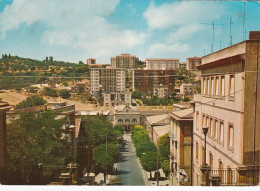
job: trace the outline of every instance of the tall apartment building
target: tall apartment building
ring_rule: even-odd
[[[124,69],[108,68],[92,68],[91,70],[90,68],[91,80],[91,84],[90,91],[91,89],[91,94],[98,94],[100,90],[103,93],[124,93],[125,89],[125,71]]]
[[[179,68],[179,59],[157,59],[149,58],[145,60],[146,62],[146,69],[151,70],[174,70],[178,68]]]
[[[173,75],[175,74],[174,70],[134,70],[133,73],[133,84],[134,90],[139,90],[146,94],[153,94],[154,87],[163,86],[167,85],[168,87],[168,94],[174,90],[174,82],[175,78]]]
[[[102,94],[103,100],[104,105],[107,106],[122,105],[121,104],[131,105],[131,95],[130,93],[126,93],[125,88],[125,69],[107,68],[92,68],[91,70],[90,68],[91,78],[90,93],[93,95],[97,95]]]
[[[186,69],[190,71],[197,71],[197,68],[196,67],[201,65],[201,57],[189,57],[191,58],[187,58]]]
[[[96,64],[96,59],[92,58],[88,58],[90,59],[87,59],[87,63],[88,65],[95,64]]]
[[[138,59],[136,56],[129,54],[122,54],[120,55],[119,55],[115,57],[111,57],[111,64],[113,68],[119,68],[132,69],[136,68],[137,65],[139,61],[139,57]]]
[[[202,71],[201,84],[202,89],[200,94],[194,95],[195,107],[193,134],[194,155],[193,162],[194,164],[193,185],[204,185],[210,182],[205,180],[205,175],[201,167],[206,162],[210,168],[210,172],[208,176],[211,183],[223,185],[259,185],[260,147],[259,141],[260,139],[260,87],[260,75],[259,71],[260,65],[260,38],[257,40],[248,40],[226,48],[203,57],[202,58],[202,64],[197,68]],[[206,156],[204,154],[205,145],[204,144],[205,138],[202,127],[209,126],[206,142]],[[207,157],[205,162],[204,157]]]

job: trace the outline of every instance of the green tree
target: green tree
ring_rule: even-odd
[[[57,91],[54,89],[48,88],[50,87],[45,87],[44,90],[43,94],[46,96],[54,97],[58,97]]]
[[[15,106],[15,109],[19,109],[24,108],[36,106],[43,105],[46,103],[46,100],[45,100],[41,97],[37,95],[32,96],[25,99],[27,100],[24,100]]]
[[[143,126],[139,125],[135,125],[132,131],[132,136],[138,131],[145,131],[145,128]]]
[[[132,95],[133,99],[141,99],[142,97],[142,92],[139,90],[137,90],[133,92]]]
[[[7,143],[8,165],[9,171],[13,171],[15,169],[19,171],[23,180],[30,180],[33,168],[39,163],[42,163],[43,165],[58,166],[65,165],[69,162],[70,154],[70,145],[67,139],[65,139],[63,135],[67,132],[61,127],[65,124],[65,118],[61,119],[55,119],[57,115],[54,111],[46,111],[45,112],[36,114],[30,113],[24,114],[18,119],[11,122],[7,127]]]
[[[140,159],[141,164],[144,169],[145,170],[149,172],[150,172],[150,179],[152,178],[151,171],[153,171],[157,170],[157,153],[155,152],[147,152],[143,154],[142,155]],[[158,168],[160,168],[159,166]]]
[[[95,161],[100,165],[102,170],[103,170],[104,176],[104,181],[106,181],[105,177],[108,169],[112,169],[110,168],[114,166],[112,165],[119,160],[118,159],[120,152],[119,146],[116,144],[108,143],[110,144],[102,144],[97,147],[93,149],[93,156]]]
[[[149,141],[149,137],[146,131],[137,131],[132,137],[132,139],[135,145],[136,145],[141,142],[145,142]]]
[[[167,160],[164,160],[161,164],[162,169],[164,172],[166,176],[167,177],[168,177],[170,170],[170,162],[167,158]]]
[[[148,141],[144,142],[141,142],[137,144],[136,149],[136,154],[139,158],[143,155],[142,154],[150,151],[152,152],[156,152],[156,147],[152,142]]]
[[[61,97],[64,99],[66,99],[70,97],[71,95],[69,91],[65,89],[63,89],[59,91],[60,98]]]
[[[164,135],[159,137],[158,144],[159,152],[159,156],[160,162],[164,162],[163,161],[168,159],[170,148],[170,141],[168,133],[167,133]]]

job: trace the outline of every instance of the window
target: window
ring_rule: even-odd
[[[234,129],[232,124],[229,124],[228,133],[228,147],[229,149],[233,149],[233,143]]]
[[[218,98],[219,94],[219,77],[216,77],[216,81],[215,84],[216,82],[215,87],[215,94]]]
[[[118,119],[118,122],[123,122],[123,120],[122,119]]]
[[[225,95],[225,77],[223,76],[221,76],[221,89],[220,87],[221,92],[220,93],[221,97],[224,97]]]
[[[205,163],[205,159],[204,161],[205,157],[204,155],[205,155],[204,151],[205,153],[204,149],[205,149],[202,145],[202,150],[201,154],[202,160],[201,159],[203,165]]]
[[[196,160],[198,160],[198,142],[196,142]]]
[[[210,86],[211,90],[210,95],[213,96],[214,96],[214,77],[212,77],[211,80],[211,88]]]
[[[223,143],[224,137],[223,138],[224,134],[224,123],[222,120],[220,123],[219,129],[220,127],[219,132],[219,139],[220,143]]]
[[[215,119],[214,133],[214,139],[218,140],[217,139],[218,135],[217,131],[218,133],[218,120]]]
[[[229,88],[229,98],[232,98],[230,99],[234,98],[235,83],[235,79],[234,75],[230,75]]]
[[[211,152],[209,152],[209,166],[211,170],[213,167],[213,156]]]
[[[202,120],[202,129],[205,125],[205,115],[203,115]]]
[[[197,110],[196,115],[196,129],[199,129],[199,112]]]
[[[218,167],[219,171],[218,175],[220,176],[221,180],[223,180],[223,173],[224,175],[223,168],[223,164],[221,160],[219,160],[219,162]]]
[[[206,126],[209,127],[209,117],[207,115],[206,120]]]
[[[207,79],[207,95],[209,95],[210,91],[210,81],[208,77]]]
[[[213,118],[211,118],[210,121],[210,125],[209,132],[211,137],[213,137],[213,133],[214,127],[213,129],[214,123]]]

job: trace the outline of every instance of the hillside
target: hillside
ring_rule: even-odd
[[[55,74],[61,77],[89,77],[89,69],[88,65],[83,64],[80,60],[80,64],[68,62],[60,61],[53,60],[53,57],[46,57],[46,59],[42,61],[28,58],[23,58],[16,56],[14,56],[3,54],[0,60],[0,89],[13,89],[27,87],[32,84],[41,83],[46,83],[49,77]],[[16,77],[18,76],[28,76],[26,77]]]

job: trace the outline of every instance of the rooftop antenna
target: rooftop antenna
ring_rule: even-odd
[[[232,33],[231,29],[232,31],[232,26],[233,22],[232,21],[232,16],[230,19],[230,28],[229,41],[229,46],[232,46],[232,34],[231,36]]]
[[[246,34],[245,23],[245,2],[247,1],[244,0],[244,6],[243,19],[243,42],[246,38]]]
[[[213,22],[215,21],[210,22],[212,23],[199,23],[201,24],[212,25],[212,38],[211,49],[211,53],[213,53],[214,49],[214,39],[215,25],[224,25],[222,24],[217,24]]]

